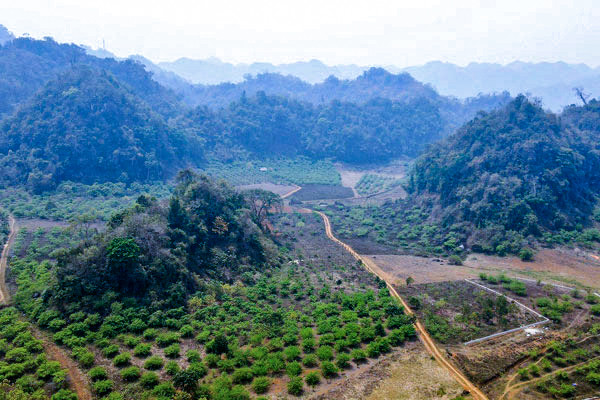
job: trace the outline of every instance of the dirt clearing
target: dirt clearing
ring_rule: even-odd
[[[479,272],[474,269],[463,266],[450,265],[445,261],[438,258],[428,258],[406,255],[368,255],[367,257],[377,264],[383,272],[389,276],[394,283],[400,286],[405,282],[407,277],[413,277],[415,284],[460,280],[477,276]]]
[[[497,271],[505,271],[531,278],[570,284],[577,284],[587,287],[600,288],[600,260],[595,258],[590,253],[577,249],[557,248],[555,249],[543,249],[536,253],[534,262],[524,262],[513,256],[502,257],[477,254],[470,255],[464,265],[478,270]]]
[[[257,184],[252,184],[246,185],[236,186],[237,189],[242,190],[246,190],[259,189],[266,190],[272,192],[281,196],[297,188],[297,186],[291,185],[284,185],[269,183],[261,183]]]

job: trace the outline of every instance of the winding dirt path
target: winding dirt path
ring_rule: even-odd
[[[70,385],[77,395],[79,400],[92,400],[93,398],[89,388],[88,380],[85,374],[81,370],[76,362],[66,354],[64,350],[59,347],[43,332],[31,324],[32,332],[37,339],[42,341],[42,344],[46,353],[52,359],[59,362],[62,368],[66,369],[68,374]]]
[[[284,199],[291,196],[292,195],[297,192],[302,188],[301,186],[297,186],[296,188],[290,191],[289,192],[282,195],[281,198]]]
[[[88,380],[75,361],[65,354],[65,352],[33,324],[30,323],[30,328],[34,336],[41,341],[45,351],[51,359],[59,362],[62,368],[66,369],[69,379],[71,385],[77,395],[79,400],[92,400],[92,395],[89,389]],[[3,248],[0,260],[0,305],[10,305],[10,295],[6,285],[6,273],[8,262],[8,255],[17,233],[18,229],[14,217],[8,216],[9,222],[10,232],[7,240]]]
[[[8,219],[10,231],[6,242],[3,248],[0,259],[0,305],[9,305],[10,301],[10,295],[6,286],[6,271],[8,262],[8,258],[10,247],[14,241],[15,236],[17,231],[15,219],[9,215]]]
[[[527,386],[529,386],[539,381],[554,375],[560,372],[569,372],[576,369],[578,367],[586,364],[593,360],[600,359],[600,357],[595,357],[590,359],[583,362],[566,367],[558,369],[542,375],[536,378],[532,379],[519,383],[513,385],[506,389],[502,396],[499,400],[506,399],[510,400],[514,399],[517,394]]]
[[[488,400],[488,397],[475,385],[456,367],[444,356],[419,320],[417,319],[415,323],[415,328],[420,339],[429,353],[436,359],[441,366],[448,370],[451,374],[464,389],[469,392],[475,400]],[[360,255],[351,247],[334,236],[329,218],[323,213],[318,211],[314,211],[322,217],[325,227],[326,234],[329,239],[339,244],[356,259],[362,262],[366,269],[371,273],[377,276],[385,282],[391,294],[399,300],[409,315],[415,315],[412,310],[400,295],[399,295],[385,275],[378,272],[380,270],[374,262]]]

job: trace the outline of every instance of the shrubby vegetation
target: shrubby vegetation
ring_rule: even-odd
[[[69,390],[69,386],[66,376],[66,371],[62,369],[59,363],[48,358],[40,341],[34,337],[28,323],[19,318],[19,314],[15,308],[5,308],[0,311],[0,392],[0,397],[8,399],[48,399],[51,395],[53,399],[76,399],[75,395]]]
[[[42,328],[48,330],[57,343],[71,349],[74,358],[88,371],[94,392],[99,395],[122,392],[139,399],[143,392],[157,394],[182,390],[198,397],[223,398],[247,398],[250,391],[259,394],[268,392],[273,378],[289,375],[288,392],[295,395],[303,392],[304,385],[315,386],[323,379],[335,377],[342,370],[368,358],[376,358],[416,336],[412,320],[386,289],[372,290],[373,284],[352,289],[341,289],[333,276],[315,274],[323,268],[314,265],[290,262],[277,269],[241,274],[233,285],[210,279],[192,293],[185,302],[166,304],[159,309],[128,297],[115,295],[109,308],[86,309],[73,301],[60,310],[47,306],[48,296],[43,292],[54,280],[54,273],[61,269],[47,262],[40,263],[16,260],[10,263],[19,289],[14,299],[20,308]],[[152,371],[165,371],[170,382],[165,382]],[[118,247],[122,261],[130,253]],[[134,360],[141,360],[142,369],[135,366]],[[182,367],[184,358],[190,365]]]
[[[364,196],[373,194],[381,192],[388,190],[393,187],[400,185],[401,181],[393,177],[375,174],[364,174],[361,178],[356,185],[355,188],[359,194]]]
[[[168,197],[171,193],[171,188],[163,183],[151,183],[147,184],[135,183],[128,185],[122,182],[116,183],[108,182],[89,185],[67,181],[60,184],[56,189],[40,194],[35,194],[22,188],[13,187],[9,190],[0,191],[0,205],[17,218],[39,218],[43,219],[72,221],[76,223],[86,220],[91,223],[95,220],[108,221],[111,215],[120,210],[131,206],[141,194],[147,194],[160,199]]]

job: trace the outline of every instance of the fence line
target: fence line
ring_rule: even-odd
[[[488,340],[497,337],[525,329],[544,324],[545,324],[551,321],[541,314],[519,302],[497,291],[475,282],[465,278],[465,281],[497,295],[503,296],[508,300],[515,303],[520,307],[528,311],[538,317],[543,319],[534,323],[522,326],[505,331],[500,332],[480,338],[465,342],[463,345],[468,345]]]

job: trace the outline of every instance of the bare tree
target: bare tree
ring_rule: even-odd
[[[589,99],[590,95],[589,93],[585,93],[583,87],[575,87],[573,89],[576,95],[580,98],[584,105],[587,105],[587,100]]]

